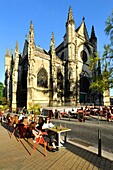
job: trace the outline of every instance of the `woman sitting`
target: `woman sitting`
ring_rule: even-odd
[[[11,121],[11,116],[9,112],[6,117],[6,121],[9,125]]]
[[[34,139],[33,142],[35,143],[36,142],[36,138],[37,138],[42,135],[42,132],[36,128],[36,123],[35,122],[31,122],[29,126],[29,133],[32,133],[34,135]]]
[[[18,118],[17,120],[17,117],[15,117],[15,121],[14,122],[16,123],[14,127],[14,129],[12,135],[14,135],[15,131],[17,131],[18,129],[20,138],[24,137],[25,135],[27,138],[27,132],[28,126],[29,124],[27,116],[26,118],[25,116],[21,122]]]
[[[37,129],[42,131],[42,126],[43,128],[44,121],[42,117],[39,117],[39,119]]]
[[[36,124],[37,123],[33,122],[29,125],[29,129],[31,130],[33,135],[34,135],[34,139],[33,142],[35,143],[36,142],[36,138],[37,138],[41,135],[42,135],[44,139],[47,143],[49,145],[47,145],[49,149],[50,150],[54,152],[56,151],[56,147],[54,142],[53,139],[54,138],[51,138],[48,134],[43,132],[40,130],[36,128]],[[50,144],[52,144],[52,147],[50,147]]]
[[[23,126],[28,126],[29,125],[28,118],[29,117],[24,117],[22,122],[19,124],[25,125]]]

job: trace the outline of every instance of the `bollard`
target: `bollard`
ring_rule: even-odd
[[[101,132],[99,128],[98,131],[98,156],[101,157]]]
[[[69,116],[69,122],[70,120],[70,114]]]

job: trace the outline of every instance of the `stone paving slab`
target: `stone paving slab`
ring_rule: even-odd
[[[44,154],[44,150],[43,146],[38,145],[32,156],[30,154],[31,148],[32,150],[33,143],[31,139],[28,140],[28,143],[26,140],[22,139],[19,143],[15,137],[11,138],[10,137],[10,132],[4,127],[0,125],[0,170],[31,170],[35,169],[40,170],[99,170],[113,170],[113,161],[110,160],[106,158],[100,157],[96,154],[88,151],[84,149],[67,142],[59,151],[55,152],[51,152],[47,151],[47,157],[44,157],[43,152]]]

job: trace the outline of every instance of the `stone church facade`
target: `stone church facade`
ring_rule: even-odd
[[[88,57],[93,56],[93,53],[97,51],[97,38],[94,30],[94,26],[92,26],[91,34],[89,38],[86,26],[84,18],[83,18],[79,27],[77,29],[74,19],[71,6],[70,6],[66,23],[66,31],[63,40],[59,46],[55,47],[54,33],[52,33],[49,51],[46,50],[38,46],[36,46],[34,38],[34,29],[32,21],[30,23],[29,35],[24,44],[23,52],[24,53],[20,54],[18,46],[18,42],[16,42],[15,52],[12,56],[7,48],[5,59],[5,80],[6,94],[6,98],[11,101],[11,106],[13,110],[18,107],[22,107],[24,106],[28,109],[35,104],[39,103],[42,106],[51,106],[78,105],[82,103],[93,103],[94,101],[91,90],[89,90],[89,86],[92,80],[92,73],[89,69],[90,62]]]

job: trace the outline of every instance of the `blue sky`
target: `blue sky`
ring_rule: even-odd
[[[92,25],[94,25],[96,35],[98,39],[98,52],[103,53],[103,45],[109,43],[109,37],[106,36],[104,31],[105,27],[105,22],[107,18],[111,14],[113,7],[113,0],[92,0],[94,1],[88,0],[1,0],[0,3],[0,82],[4,82],[4,57],[6,53],[6,48],[9,48],[11,50],[15,48],[16,40],[19,44],[19,49],[21,53],[22,51],[26,34],[30,33],[29,32],[29,27],[31,19],[34,25],[35,39],[35,43],[44,49],[49,50],[51,35],[54,31],[55,39],[55,46],[59,45],[62,41],[65,33],[65,25],[67,18],[69,6],[73,7],[72,8],[74,18],[76,25],[76,29],[80,25],[82,20],[83,16],[85,17],[85,21],[89,36],[90,36],[91,30]],[[113,95],[113,90],[111,90],[111,95]]]

